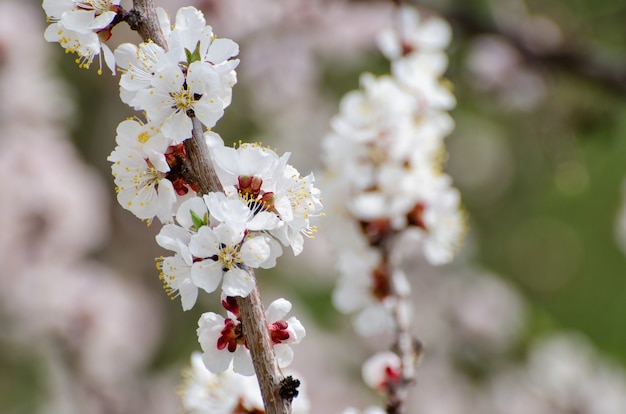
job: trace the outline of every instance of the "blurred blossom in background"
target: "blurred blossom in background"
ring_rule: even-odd
[[[459,189],[469,218],[469,233],[463,250],[453,263],[436,269],[419,257],[404,266],[413,288],[414,332],[426,345],[409,411],[427,414],[622,414],[626,412],[626,196],[622,188],[626,171],[626,39],[623,2],[582,0],[571,4],[515,0],[484,2],[452,0],[418,2],[426,16],[435,13],[448,19],[453,30],[448,77],[458,104],[451,114],[457,126],[447,139],[446,171]],[[154,231],[117,206],[107,156],[115,145],[115,126],[129,114],[118,99],[118,78],[76,68],[72,58],[42,39],[45,23],[40,1],[0,1],[0,187],[4,190],[0,200],[0,413],[180,413],[176,392],[193,351],[199,350],[195,332],[199,315],[217,305],[218,296],[203,297],[193,311],[185,312],[162,291],[153,258],[164,254],[154,241]],[[301,171],[320,170],[320,142],[343,94],[358,87],[360,73],[386,74],[390,67],[375,45],[378,33],[392,24],[393,1],[261,0],[203,1],[184,3],[203,9],[215,33],[239,43],[241,61],[231,107],[215,129],[228,141],[259,141],[293,155],[289,161]],[[276,270],[258,273],[265,305],[279,297],[287,298],[307,329],[307,336],[295,351],[293,367],[305,381],[311,412],[340,413],[350,405],[362,411],[379,403],[379,397],[362,382],[361,363],[390,340],[377,336],[364,340],[353,334],[349,318],[333,309],[331,295],[337,276],[330,242],[321,231],[296,260],[285,254]],[[115,44],[137,39],[127,28],[114,29]],[[177,1],[156,2],[171,12],[182,5]]]

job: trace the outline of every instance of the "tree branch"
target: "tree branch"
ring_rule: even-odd
[[[268,329],[263,304],[256,283],[253,291],[245,298],[237,297],[237,302],[239,306],[244,336],[251,354],[264,403],[266,414],[286,414],[291,413],[291,399],[281,397],[281,384],[283,377],[277,363]],[[249,268],[250,275],[254,278],[254,273]]]
[[[209,149],[204,138],[203,129],[201,123],[196,117],[191,118],[193,124],[192,137],[184,141],[184,145],[187,156],[187,163],[189,170],[188,174],[190,182],[196,185],[202,194],[206,194],[212,192],[222,192],[224,191],[211,160]]]
[[[152,40],[156,44],[160,46],[166,51],[168,48],[167,39],[164,37],[158,21],[155,9],[154,0],[133,0],[133,7],[135,18],[134,22],[131,23],[131,29],[136,30],[144,41]]]
[[[248,297],[244,298],[238,297],[237,301],[240,309],[244,336],[249,347],[267,414],[291,414],[291,400],[290,396],[282,397],[281,388],[283,377],[277,363],[272,342],[268,330],[263,306],[258,288],[255,282],[255,287]],[[192,137],[184,141],[188,162],[190,181],[197,186],[201,194],[206,194],[212,192],[223,192],[223,188],[219,180],[211,160],[209,149],[204,138],[203,126],[197,118],[192,117],[193,128]],[[134,17],[130,27],[139,33],[144,41],[152,40],[156,44],[167,50],[167,42],[158,23],[153,0],[134,0]],[[255,278],[253,270],[247,269],[251,277]]]

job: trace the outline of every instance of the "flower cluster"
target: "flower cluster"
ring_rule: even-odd
[[[254,369],[246,341],[243,335],[243,328],[239,308],[234,297],[222,295],[222,305],[227,311],[227,318],[212,312],[204,313],[199,320],[198,337],[204,353],[202,357],[206,368],[213,373],[222,373],[231,367],[234,372],[247,376],[254,375]],[[266,310],[267,327],[277,358],[278,364],[282,369],[292,363],[293,355],[290,345],[299,343],[305,335],[306,331],[300,321],[294,317],[283,319],[289,312],[292,306],[290,302],[281,298],[271,303]]]
[[[174,256],[163,258],[159,265],[167,291],[175,295],[180,294],[184,310],[189,309],[195,304],[198,288],[212,293],[222,282],[222,291],[229,296],[247,296],[254,287],[254,281],[249,274],[248,268],[270,268],[275,266],[276,258],[282,254],[280,242],[286,246],[291,246],[295,254],[299,254],[303,247],[303,235],[310,235],[316,230],[309,222],[309,218],[317,214],[321,208],[318,191],[313,185],[313,176],[301,177],[297,171],[287,163],[289,154],[279,158],[275,152],[257,145],[242,144],[238,149],[214,146],[213,151],[217,173],[226,193],[211,193],[202,197],[192,197],[181,202],[171,224],[165,225],[157,236],[158,245],[174,252]]]
[[[404,7],[399,10],[396,30],[384,32],[379,38],[381,51],[391,62],[391,75],[376,77],[370,74],[362,74],[360,89],[348,93],[341,101],[339,114],[331,121],[332,130],[323,140],[323,153],[333,216],[339,219],[328,228],[335,234],[330,238],[341,246],[338,260],[341,277],[334,295],[334,302],[338,309],[347,313],[360,312],[355,319],[357,331],[364,335],[369,335],[392,327],[388,310],[395,289],[406,284],[402,275],[394,270],[390,263],[391,242],[394,250],[411,256],[422,255],[433,265],[446,263],[452,259],[464,233],[464,218],[460,208],[460,197],[449,176],[441,172],[444,149],[443,140],[453,129],[453,122],[447,111],[455,106],[455,99],[442,76],[447,66],[447,58],[443,50],[451,40],[450,26],[442,19],[432,18],[422,21],[414,8]]]
[[[145,121],[135,118],[125,120],[117,126],[116,147],[108,158],[111,162],[118,200],[121,206],[149,224],[156,218],[164,225],[156,237],[158,245],[172,252],[171,256],[157,259],[160,276],[170,297],[181,296],[183,310],[189,310],[196,304],[199,289],[211,294],[221,285],[222,303],[229,313],[227,319],[214,313],[205,313],[199,320],[198,337],[204,353],[202,358],[206,367],[213,372],[223,372],[231,366],[238,374],[253,375],[254,369],[244,336],[236,297],[247,297],[257,284],[251,269],[273,267],[284,246],[290,247],[296,255],[303,250],[304,236],[311,237],[316,230],[309,218],[319,215],[322,207],[313,174],[304,177],[288,163],[290,153],[281,156],[259,144],[240,144],[235,148],[227,148],[219,135],[211,131],[230,104],[236,77],[238,46],[233,40],[217,38],[199,10],[189,6],[178,9],[173,26],[163,8],[156,10],[165,45],[149,41],[139,44],[123,43],[113,53],[100,41],[110,38],[112,26],[132,15],[119,8],[119,0],[45,0],[44,8],[53,23],[45,34],[48,41],[57,41],[69,51],[77,52],[81,58],[80,65],[86,68],[102,49],[108,66],[120,68],[120,97],[123,102],[145,115]],[[268,331],[280,367],[287,366],[294,357],[289,344],[298,343],[305,335],[304,326],[294,317],[283,319],[292,307],[288,301],[281,299],[272,303],[267,309]],[[210,160],[203,160],[216,178],[210,193],[201,194],[188,152],[189,139],[208,148]]]
[[[233,87],[236,81],[235,68],[239,61],[231,58],[238,53],[238,45],[230,39],[216,39],[210,27],[206,23],[201,12],[194,8],[184,7],[177,12],[174,28],[165,30],[170,47],[167,51],[152,42],[139,44],[122,44],[115,51],[116,62],[124,72],[120,80],[120,94],[122,101],[146,114],[147,122],[128,120],[121,123],[117,131],[117,146],[109,158],[113,164],[112,168],[120,204],[141,219],[151,221],[155,216],[163,223],[171,222],[174,209],[182,199],[195,195],[197,188],[187,175],[187,156],[183,142],[192,136],[193,118],[197,119],[207,128],[213,127],[223,114],[224,108],[230,104]],[[209,145],[223,145],[220,137],[207,130],[205,137]],[[165,29],[171,26],[166,13],[160,12],[161,24]]]

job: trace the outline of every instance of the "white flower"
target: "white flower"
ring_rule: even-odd
[[[185,73],[177,63],[164,67],[155,74],[151,82],[152,88],[139,90],[130,104],[137,110],[145,110],[150,121],[156,123],[162,123],[161,132],[177,144],[191,137],[192,123],[190,116],[198,118],[205,127],[212,128],[223,114],[224,106],[218,92],[221,87],[221,81],[217,72],[210,64],[198,61],[190,64]]]
[[[215,374],[227,370],[232,361],[233,371],[246,376],[254,375],[254,369],[249,351],[245,345],[245,339],[244,339],[240,321],[233,314],[229,313],[229,317],[225,318],[212,312],[208,312],[203,314],[199,320],[197,333],[199,342],[203,351],[202,359],[207,369]]]
[[[234,196],[227,197],[224,193],[211,193],[203,197],[210,213],[211,221],[213,225],[226,222],[244,222],[247,230],[258,231],[272,230],[282,225],[279,219],[274,213],[267,211],[260,211],[255,214],[249,207],[248,202],[240,197]]]
[[[170,49],[167,53],[174,62],[186,62],[190,65],[189,56],[200,61],[211,64],[219,74],[222,85],[218,93],[225,107],[231,103],[232,88],[236,82],[236,74],[234,70],[240,61],[232,58],[239,53],[239,47],[235,42],[229,39],[218,38],[213,34],[211,26],[207,26],[202,12],[192,7],[183,7],[177,11],[174,28],[168,36]]]
[[[300,254],[303,246],[303,234],[310,236],[315,232],[315,228],[310,226],[309,218],[319,215],[322,207],[319,196],[319,190],[313,186],[314,178],[312,174],[303,178],[296,169],[287,164],[289,153],[280,157],[273,151],[258,144],[244,144],[236,149],[224,147],[216,149],[215,154],[217,172],[227,193],[236,194],[246,202],[255,215],[271,214],[280,219],[280,224],[267,220],[268,226],[260,230],[267,230],[286,246],[291,246],[295,254]]]
[[[262,267],[266,261],[271,260],[272,250],[265,236],[261,235],[252,237],[246,237],[245,223],[231,223],[221,223],[213,229],[207,226],[201,227],[196,235],[192,236],[189,246],[191,252],[196,259],[193,264],[191,273],[194,284],[208,292],[214,291],[222,280],[222,290],[229,296],[247,296],[255,286],[255,280],[249,273],[248,268]]]
[[[452,31],[450,25],[445,21],[439,18],[433,17],[421,21],[419,13],[415,7],[403,6],[398,13],[398,20],[396,26],[401,31],[393,30],[386,30],[379,35],[378,40],[379,46],[384,55],[390,60],[395,60],[412,53],[423,53],[440,51],[446,48],[450,43],[452,36]]]
[[[172,214],[171,210],[177,200],[174,185],[166,177],[170,169],[165,157],[165,153],[168,148],[168,140],[153,129],[151,124],[141,125],[135,121],[124,121],[118,127],[116,140],[118,145],[107,159],[112,162],[112,172],[115,179],[117,197],[121,206],[136,215],[139,219],[151,221],[156,215],[163,223],[171,220]]]
[[[434,265],[440,265],[450,262],[459,248],[466,229],[465,218],[460,206],[460,195],[457,189],[452,186],[450,177],[442,174],[432,176],[431,181],[419,187],[419,193],[416,198],[417,201],[412,211],[408,215],[410,226],[404,236],[408,238],[404,241],[412,240],[422,245],[424,255],[429,262]]]
[[[212,372],[222,372],[227,369],[232,360],[234,371],[244,375],[253,375],[254,371],[243,333],[238,307],[235,298],[222,294],[222,304],[228,311],[228,317],[224,318],[217,314],[210,312],[203,314],[199,321],[198,335],[199,341],[204,352],[203,359],[206,367]],[[288,320],[283,319],[291,309],[291,302],[281,298],[271,303],[265,313],[268,324],[268,329],[274,348],[278,364],[282,368],[288,366],[293,358],[293,352],[289,345],[299,343],[306,334],[305,329],[297,318],[291,316]]]
[[[198,288],[193,282],[191,276],[191,268],[193,259],[188,246],[191,234],[181,227],[172,224],[168,224],[164,226],[156,237],[156,241],[162,247],[174,251],[176,255],[160,259],[157,267],[161,271],[160,278],[164,282],[164,287],[169,296],[173,298],[179,295],[181,299],[182,306],[185,311],[191,309],[195,304],[198,294]]]
[[[399,356],[391,351],[377,352],[365,362],[362,367],[362,376],[365,383],[371,388],[380,392],[385,392],[392,388],[401,379],[402,373],[402,364]]]
[[[117,13],[120,0],[44,0],[42,5],[47,15],[51,20],[58,21],[67,29],[82,33],[86,33],[104,29],[112,22]]]
[[[297,318],[292,316],[286,320],[282,319],[291,311],[292,304],[285,299],[281,298],[272,302],[267,308],[265,313],[271,338],[274,344],[274,348],[279,366],[283,368],[289,365],[293,359],[293,352],[289,344],[298,344],[306,334],[305,328]]]
[[[447,61],[437,60],[436,57],[418,55],[392,62],[392,73],[398,80],[402,84],[412,93],[419,97],[424,107],[428,109],[432,109],[451,110],[456,104],[456,99],[450,90],[448,85],[441,82],[439,78],[445,70],[447,66]]]
[[[168,41],[169,48],[167,52],[152,42],[142,43],[138,47],[128,43],[119,46],[114,53],[119,66],[127,71],[120,81],[122,101],[133,106],[140,105],[132,102],[140,89],[150,89],[153,78],[160,75],[163,70],[181,65],[184,73],[193,62],[200,62],[212,66],[220,81],[211,83],[211,91],[204,91],[220,98],[222,105],[222,109],[230,104],[232,93],[232,88],[236,82],[236,76],[235,69],[239,61],[231,58],[239,53],[238,45],[230,39],[219,39],[215,37],[210,26],[207,26],[202,12],[192,7],[183,7],[177,12],[175,25],[173,31],[170,25],[170,21],[162,9],[158,12],[161,26]]]
[[[157,244],[182,256],[181,243],[189,249],[190,276],[194,285],[208,292],[213,292],[222,281],[222,291],[231,296],[247,296],[254,286],[255,280],[249,272],[250,268],[269,268],[275,266],[276,259],[282,252],[279,244],[268,236],[255,230],[267,226],[267,219],[276,222],[276,217],[272,215],[264,216],[254,215],[245,202],[237,197],[227,197],[222,193],[211,193],[202,197],[192,197],[182,202],[175,214],[175,224],[164,227],[157,237]]]
[[[371,249],[361,252],[347,250],[339,256],[338,264],[341,274],[332,296],[333,305],[341,312],[350,314],[355,313],[352,321],[356,331],[359,335],[367,337],[380,333],[389,332],[394,328],[395,324],[390,310],[393,302],[389,275],[382,268],[380,256],[376,250]]]
[[[163,58],[165,52],[161,47],[150,41],[136,45],[129,43],[122,44],[116,48],[114,54],[117,65],[125,72],[120,78],[120,96],[122,101],[130,106],[139,90],[150,88],[157,63]]]
[[[113,53],[103,42],[109,39],[111,35],[109,26],[118,13],[120,0],[87,0],[83,1],[67,0],[43,0],[43,7],[48,17],[53,23],[46,29],[44,36],[47,41],[57,42],[69,52],[79,54],[78,62],[80,67],[88,68],[93,61],[94,57],[103,52],[106,64],[115,74],[115,61]],[[103,65],[100,61],[100,73]]]
[[[312,238],[317,228],[310,225],[310,218],[321,215],[322,206],[320,198],[320,190],[312,185],[315,180],[312,173],[305,177],[301,177],[298,171],[290,165],[286,165],[276,185],[275,208],[278,215],[285,224],[270,233],[275,236],[286,246],[291,246],[295,256],[302,252],[304,242],[303,235]]]

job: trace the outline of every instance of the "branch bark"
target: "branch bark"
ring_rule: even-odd
[[[277,363],[268,329],[263,306],[257,285],[246,298],[238,297],[237,302],[239,306],[244,336],[247,342],[253,361],[265,407],[266,414],[286,414],[291,413],[291,399],[281,397],[281,384],[283,377]],[[250,268],[250,276],[255,276]]]
[[[166,51],[168,48],[167,39],[165,39],[157,19],[154,0],[133,0],[133,9],[135,12],[138,20],[130,27],[134,30],[136,30],[144,41],[152,40],[156,44],[160,46]]]
[[[239,306],[242,320],[243,332],[250,351],[265,407],[265,413],[270,414],[291,414],[291,397],[281,397],[281,392],[283,376],[278,366],[273,346],[267,326],[264,309],[258,288],[255,282],[255,287],[248,297],[244,298],[238,297],[237,302]],[[204,138],[203,126],[197,118],[192,117],[193,126],[192,137],[184,141],[191,181],[196,185],[202,194],[206,194],[210,192],[223,192],[223,188],[219,180],[211,160],[209,149]],[[134,0],[133,5],[137,19],[134,23],[132,28],[138,32],[144,41],[152,40],[156,44],[167,50],[168,45],[159,25],[153,0]],[[256,280],[252,269],[247,269],[251,277]]]

